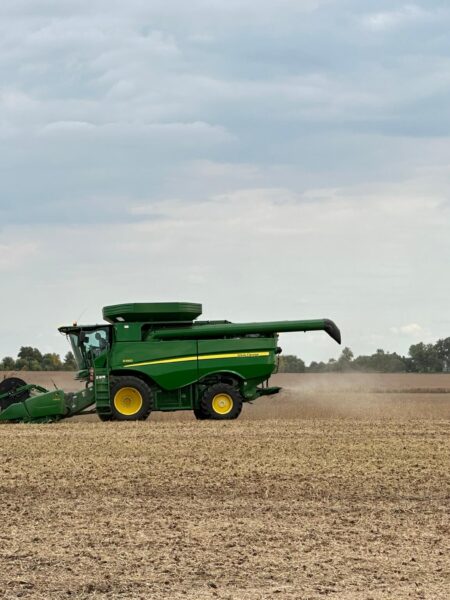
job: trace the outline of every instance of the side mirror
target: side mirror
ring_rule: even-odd
[[[86,337],[87,337],[85,332],[84,331],[80,331],[79,337],[79,341],[80,343],[84,343],[86,341]]]

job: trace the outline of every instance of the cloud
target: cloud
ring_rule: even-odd
[[[57,121],[46,124],[39,132],[39,135],[44,135],[80,133],[94,134],[96,140],[104,136],[110,138],[114,136],[120,136],[122,140],[126,136],[144,138],[150,136],[177,136],[178,142],[182,142],[185,136],[207,137],[212,141],[228,142],[234,140],[233,136],[228,133],[224,127],[198,121],[189,123],[176,122],[160,123],[133,126],[129,124],[109,123],[102,125],[79,121]]]
[[[19,242],[9,241],[6,243],[0,243],[0,273],[10,273],[15,274],[27,265],[36,265],[37,259],[36,255],[38,251],[39,245],[39,241],[28,242],[24,240]]]
[[[398,27],[419,21],[427,20],[435,16],[435,13],[425,10],[421,7],[413,4],[407,4],[395,10],[390,10],[372,13],[365,15],[362,19],[363,24],[370,29],[377,31],[382,31],[391,30]]]
[[[40,132],[44,134],[50,133],[59,132],[67,133],[74,132],[92,131],[96,129],[95,125],[91,123],[84,122],[80,121],[59,121],[46,124]]]
[[[416,323],[412,323],[397,327],[391,327],[391,332],[398,335],[403,335],[415,338],[419,337],[422,339],[429,334],[423,327]]]

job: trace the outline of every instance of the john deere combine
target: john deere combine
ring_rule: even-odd
[[[135,303],[108,306],[103,309],[103,317],[107,324],[82,326],[76,324],[58,329],[69,338],[79,369],[77,379],[86,382],[85,390],[68,395],[60,390],[49,391],[15,378],[5,379],[0,385],[0,421],[41,422],[60,420],[81,413],[96,412],[101,420],[144,420],[153,411],[193,410],[197,419],[234,419],[239,416],[244,402],[251,401],[263,395],[276,394],[281,388],[268,386],[268,380],[276,366],[276,355],[282,351],[277,345],[278,333],[285,332],[324,330],[340,344],[340,332],[334,323],[328,319],[235,324],[228,321],[198,321],[203,306],[192,303]]]

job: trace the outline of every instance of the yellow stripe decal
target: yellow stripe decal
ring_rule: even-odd
[[[229,358],[250,358],[268,356],[271,352],[267,351],[261,352],[252,352],[230,353],[217,354],[194,356],[181,357],[175,358],[158,360],[145,362],[135,363],[123,365],[126,368],[162,364],[169,364],[174,363],[194,361],[198,359],[199,361]]]

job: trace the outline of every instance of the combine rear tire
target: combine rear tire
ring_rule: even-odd
[[[137,377],[129,376],[117,377],[112,380],[110,389],[111,395],[111,412],[112,410],[111,420],[131,421],[136,420],[145,420],[149,415],[153,406],[151,389],[146,383]]]
[[[213,385],[206,389],[200,402],[200,409],[206,417],[202,418],[217,420],[230,420],[235,419],[241,414],[243,399],[237,387],[223,383],[219,383]]]

